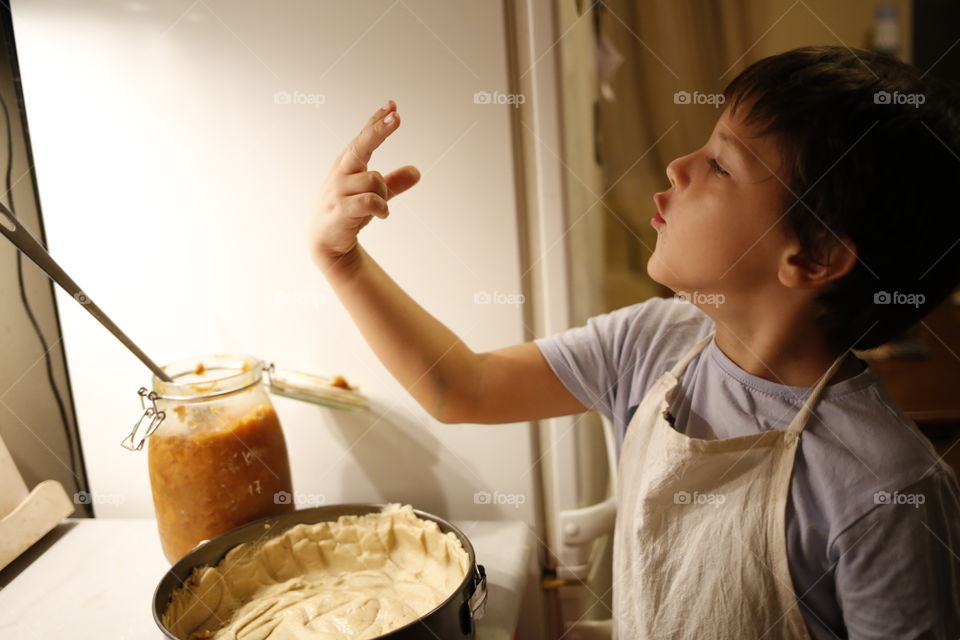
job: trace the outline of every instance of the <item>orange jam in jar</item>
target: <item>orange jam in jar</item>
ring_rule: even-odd
[[[263,363],[253,358],[238,356],[214,356],[164,367],[174,382],[168,383],[153,377],[157,408],[164,413],[164,419],[148,439],[148,462],[152,493],[162,547],[168,560],[173,564],[199,543],[255,519],[293,510],[292,483],[285,439],[276,413],[261,381]]]

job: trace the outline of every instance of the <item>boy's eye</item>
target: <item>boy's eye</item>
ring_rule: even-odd
[[[726,176],[730,174],[726,171],[717,163],[715,158],[707,158],[708,163],[716,174]]]

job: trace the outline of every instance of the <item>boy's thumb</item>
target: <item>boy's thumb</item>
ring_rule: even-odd
[[[387,200],[413,187],[419,181],[421,176],[419,170],[415,167],[411,165],[407,165],[396,170],[384,176],[384,180],[388,190]]]

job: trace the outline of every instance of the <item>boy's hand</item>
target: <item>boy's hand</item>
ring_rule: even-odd
[[[310,245],[314,261],[323,270],[352,253],[356,253],[358,232],[375,216],[385,219],[389,214],[387,201],[394,196],[407,190],[419,181],[420,173],[415,167],[407,165],[384,176],[379,172],[366,170],[372,153],[400,124],[394,101],[389,102],[375,113],[360,132],[346,147],[337,158],[324,183],[310,229]]]

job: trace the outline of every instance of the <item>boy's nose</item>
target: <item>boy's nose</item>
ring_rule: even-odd
[[[677,188],[679,163],[682,158],[676,158],[667,165],[665,172],[672,188]]]

